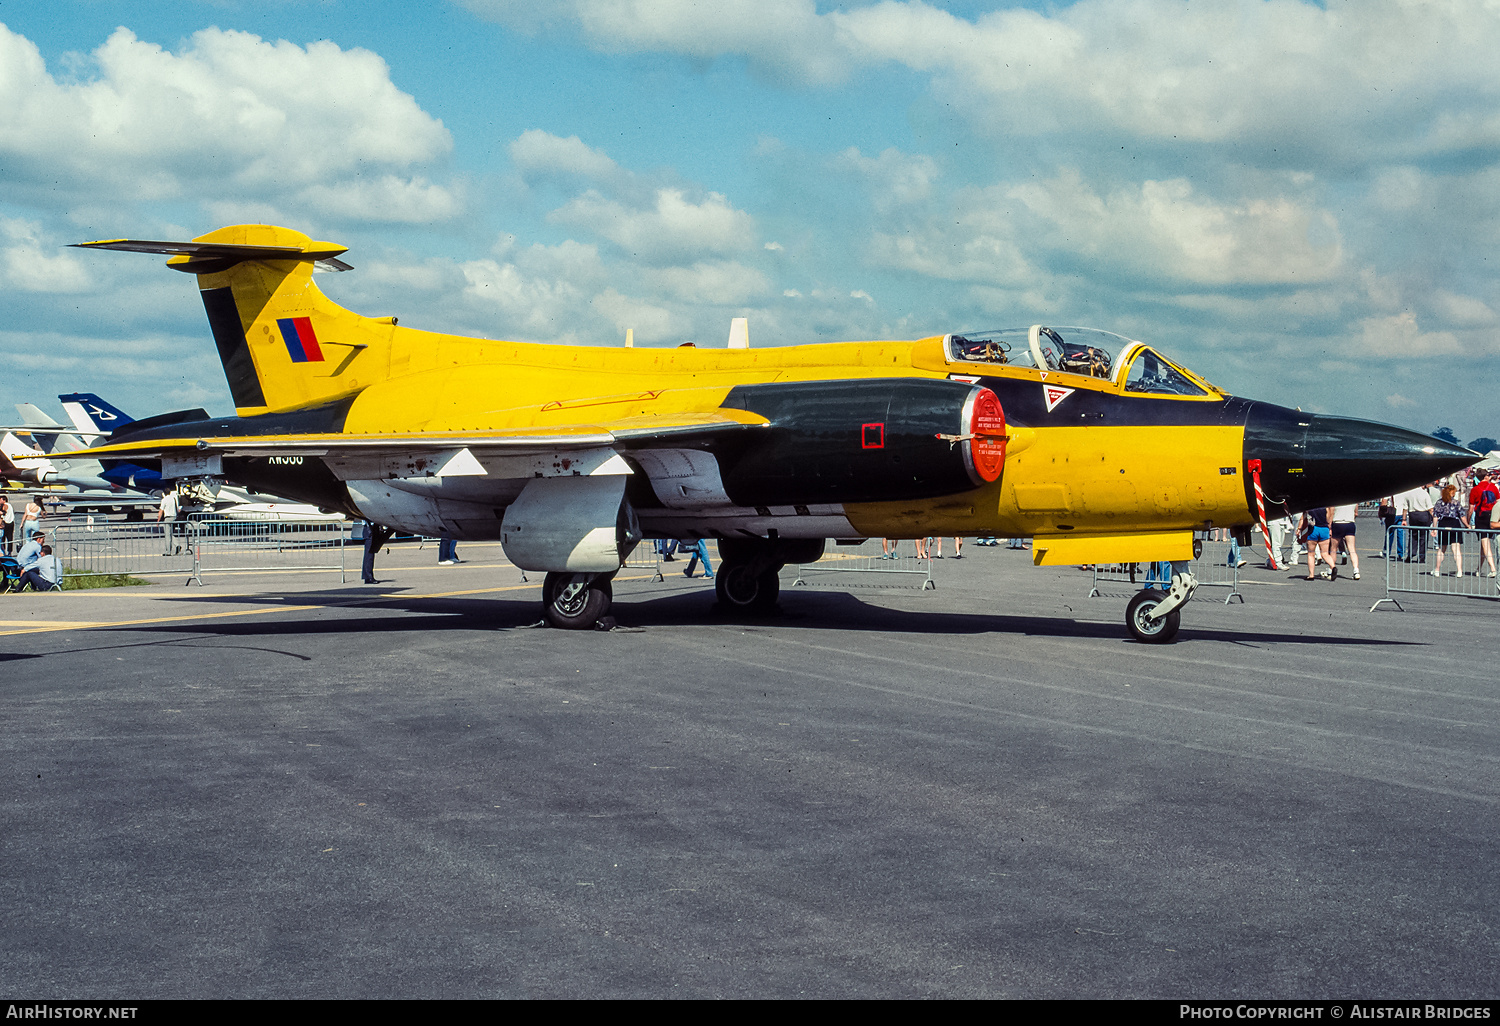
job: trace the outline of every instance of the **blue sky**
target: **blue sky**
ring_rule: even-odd
[[[1086,323],[1154,343],[1238,394],[1471,437],[1500,434],[1491,395],[1500,379],[1500,296],[1495,267],[1500,216],[1500,14],[1483,3],[1107,0],[1038,5],[655,0],[470,1],[424,4],[264,1],[0,3],[0,404],[32,400],[52,409],[58,391],[95,390],[140,415],[199,404],[221,413],[231,406],[191,281],[146,258],[64,249],[67,243],[102,237],[190,238],[229,223],[272,220],[349,246],[353,272],[318,279],[337,302],[414,326],[532,341],[619,345],[628,326],[641,344],[722,344],[731,316],[749,316],[753,345],[912,337],[977,327]]]

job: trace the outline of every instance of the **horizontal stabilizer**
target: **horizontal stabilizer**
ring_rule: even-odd
[[[350,265],[336,258],[347,251],[347,247],[329,243],[311,242],[307,246],[296,247],[237,244],[116,239],[73,244],[75,248],[103,249],[171,256],[168,266],[181,271],[203,274],[219,272],[244,261],[286,260],[311,261],[325,269],[340,271],[352,269]]]

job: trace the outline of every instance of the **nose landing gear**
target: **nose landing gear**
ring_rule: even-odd
[[[1180,607],[1192,598],[1198,583],[1195,577],[1188,571],[1186,562],[1174,562],[1171,588],[1166,592],[1154,589],[1146,589],[1136,594],[1129,602],[1126,613],[1126,625],[1132,637],[1139,643],[1162,644],[1175,640],[1180,624]]]

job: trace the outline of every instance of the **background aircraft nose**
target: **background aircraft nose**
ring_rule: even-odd
[[[1325,415],[1311,415],[1266,404],[1256,404],[1247,415],[1244,448],[1245,460],[1262,460],[1262,487],[1270,506],[1283,502],[1291,512],[1376,499],[1426,483],[1479,461],[1481,455],[1431,436],[1382,423]],[[1252,510],[1254,492],[1247,478]]]

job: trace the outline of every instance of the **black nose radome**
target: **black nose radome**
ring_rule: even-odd
[[[1269,507],[1284,504],[1289,512],[1376,499],[1426,483],[1479,461],[1482,455],[1430,436],[1382,423],[1325,415],[1310,415],[1259,402],[1247,413],[1244,445],[1245,460],[1261,460],[1261,482]]]

